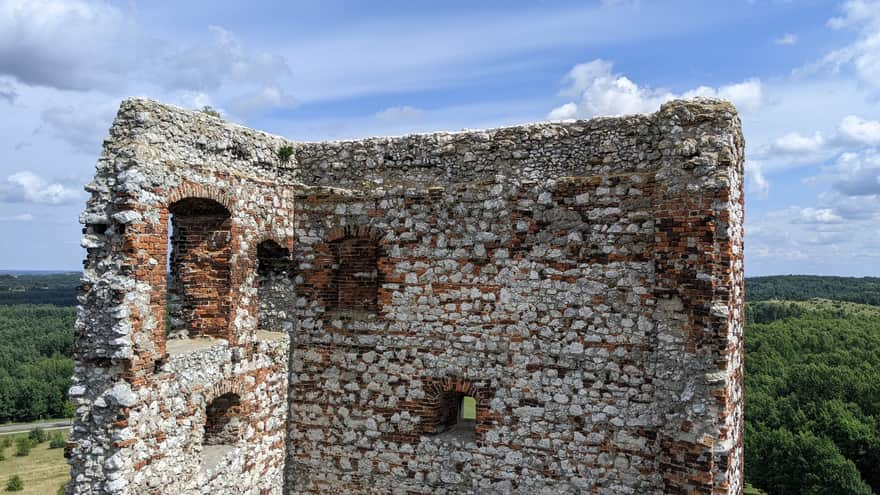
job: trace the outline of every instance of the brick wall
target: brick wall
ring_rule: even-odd
[[[170,206],[173,235],[171,239],[170,272],[170,283],[169,290],[179,312],[171,315],[172,319],[181,321],[190,337],[202,336],[227,337],[229,330],[230,293],[231,227],[231,216],[224,206],[211,200],[199,198],[185,198]]]

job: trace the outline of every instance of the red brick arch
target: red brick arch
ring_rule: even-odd
[[[436,399],[444,394],[453,392],[473,397],[477,400],[479,406],[481,402],[487,406],[493,394],[492,389],[484,385],[478,385],[471,381],[457,377],[448,377],[446,378],[429,378],[425,379],[425,387],[428,397]]]
[[[193,198],[210,199],[224,206],[231,214],[233,210],[230,199],[226,191],[212,186],[190,182],[184,182],[167,194],[166,205],[169,206],[182,199]]]
[[[242,402],[242,406],[243,410],[247,410],[250,401],[245,401],[248,396],[248,389],[241,377],[235,377],[230,379],[224,379],[205,390],[203,394],[204,398],[204,403],[206,406],[219,397],[226,394],[234,394],[238,395]]]

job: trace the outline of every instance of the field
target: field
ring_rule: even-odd
[[[16,457],[14,441],[12,446],[1,450],[6,459],[0,462],[0,493],[11,493],[5,491],[7,481],[16,474],[20,476],[24,483],[24,490],[15,493],[26,495],[55,495],[61,486],[69,480],[69,469],[63,456],[63,449],[49,449],[49,442],[45,442],[33,447],[28,456]],[[15,438],[28,436],[24,434],[9,435]],[[68,433],[64,432],[65,438]]]

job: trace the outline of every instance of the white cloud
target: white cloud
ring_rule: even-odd
[[[760,108],[763,102],[763,88],[761,82],[756,79],[751,79],[743,82],[723,86],[717,89],[709,87],[703,86],[687,92],[682,95],[684,97],[703,96],[720,98],[732,101],[740,111],[754,111]]]
[[[169,90],[188,90],[199,91],[216,90],[228,82],[251,83],[269,87],[292,73],[284,57],[260,51],[246,49],[237,38],[228,31],[218,26],[209,26],[212,37],[209,41],[192,45],[164,54],[155,69],[153,76],[157,83]]]
[[[26,84],[67,89],[84,90],[99,87],[116,86],[119,82],[119,74],[132,66],[135,49],[131,40],[136,36],[136,28],[119,9],[105,2],[82,0],[7,0],[0,3],[0,72],[13,77]]]
[[[831,168],[825,171],[832,181],[832,189],[846,196],[863,196],[880,195],[880,153],[875,149],[869,149],[859,152],[847,152],[842,154]]]
[[[855,115],[850,115],[843,118],[838,127],[838,137],[841,141],[852,144],[863,145],[880,145],[880,121],[865,120]]]
[[[817,64],[807,68],[813,70],[818,67],[830,67],[834,70],[851,69],[863,81],[873,86],[880,87],[880,0],[850,0],[843,3],[842,7],[843,15],[829,20],[828,25],[834,29],[850,29],[858,32],[859,36],[853,43],[828,54]]]
[[[792,267],[799,266],[794,273],[808,271],[813,273],[822,272],[832,274],[844,268],[853,273],[866,273],[863,259],[877,253],[876,245],[879,241],[876,216],[863,211],[860,217],[848,216],[844,210],[832,204],[840,199],[820,194],[815,205],[807,207],[795,206],[748,217],[746,227],[746,260],[751,259],[752,270],[767,273],[779,273],[785,261],[806,261],[806,264],[787,265]]]
[[[282,88],[273,85],[247,92],[230,99],[227,105],[231,111],[238,115],[245,116],[253,115],[269,109],[288,108],[296,106],[298,102],[296,98],[289,94]]]
[[[787,46],[795,45],[798,41],[798,36],[792,33],[786,33],[778,38],[774,39],[774,43],[778,45],[789,45]]]
[[[763,173],[763,166],[762,162],[754,160],[747,160],[745,163],[745,171],[748,182],[748,186],[751,192],[763,199],[767,198],[769,191],[770,185]]]
[[[762,90],[760,80],[750,80],[717,88],[702,86],[678,95],[668,91],[639,85],[624,76],[613,72],[613,63],[598,59],[590,62],[576,65],[566,76],[567,86],[561,93],[566,96],[578,98],[579,101],[568,102],[552,110],[547,117],[551,119],[582,118],[628,114],[645,113],[656,111],[662,103],[677,98],[699,96],[710,96],[729,99],[743,110],[751,111],[758,108],[762,101]]]
[[[875,233],[880,233],[880,195],[848,195],[835,191],[820,193],[819,198],[819,205],[832,208],[835,213],[848,221],[854,227],[868,230]]]
[[[53,205],[57,205],[75,201],[80,199],[82,195],[78,190],[57,182],[50,182],[29,171],[21,171],[7,177],[5,183],[0,183],[0,200],[7,202],[27,202]]]
[[[820,132],[813,133],[813,136],[805,136],[795,132],[790,132],[774,140],[764,153],[769,154],[805,155],[815,153],[821,150],[826,141]]]
[[[376,113],[376,117],[382,120],[389,121],[409,120],[418,118],[422,116],[424,112],[421,109],[406,105],[402,106],[393,106]]]
[[[231,32],[217,26],[208,27],[208,37],[192,42],[181,43],[149,38],[141,32],[131,13],[103,0],[1,0],[0,5],[0,76],[5,75],[27,86],[87,92],[99,91],[119,99],[122,94],[160,94],[164,100],[175,100],[178,93],[198,93],[211,92],[243,114],[268,108],[291,106],[296,102],[280,85],[292,75],[285,57],[244,46]],[[8,85],[0,81],[0,99],[12,102],[18,94]]]
[[[572,119],[576,117],[578,112],[578,105],[572,102],[569,102],[558,107],[552,110],[548,115],[548,120],[561,120]]]
[[[796,209],[798,216],[792,221],[795,223],[820,224],[835,224],[843,222],[843,218],[835,213],[829,208],[816,208],[808,207]]]

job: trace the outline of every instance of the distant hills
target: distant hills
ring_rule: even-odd
[[[22,271],[18,273],[6,273],[0,274],[0,306],[22,304],[50,304],[58,306],[77,306],[76,294],[80,283],[80,272],[30,272]]]
[[[746,279],[746,295],[747,301],[783,300],[798,301],[820,298],[880,306],[880,278],[874,277],[846,277],[802,275],[754,277]]]

